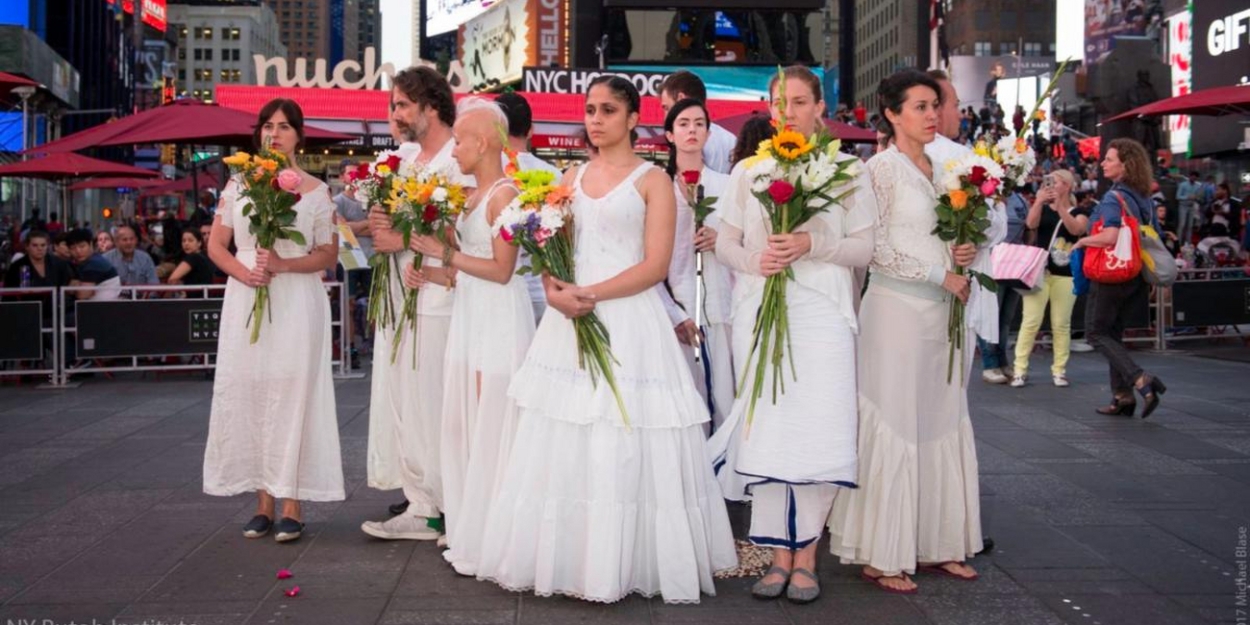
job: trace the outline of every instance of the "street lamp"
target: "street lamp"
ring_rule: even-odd
[[[22,141],[23,161],[29,156],[24,152],[28,149],[28,99],[37,92],[36,87],[31,85],[24,85],[12,89],[11,93],[20,97],[22,102]],[[26,219],[27,203],[26,190],[27,180],[23,177],[21,183],[20,206],[20,218],[22,222]]]

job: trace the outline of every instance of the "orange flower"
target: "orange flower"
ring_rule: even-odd
[[[515,163],[515,161],[510,159],[504,169],[505,175],[511,178],[515,176],[519,170]]]
[[[278,167],[278,162],[272,159],[258,159],[258,165],[266,170],[271,173],[276,171]]]
[[[1022,154],[1026,152],[1028,147],[1026,141],[1022,138],[1018,138],[1015,143],[1015,149],[1017,153]]]
[[[957,189],[948,192],[951,205],[954,210],[962,210],[967,207],[968,199],[968,193],[961,189]]]
[[[566,186],[555,186],[547,195],[544,202],[553,206],[557,206],[571,199],[572,197],[572,192],[570,188]]]
[[[416,197],[417,203],[422,204],[428,203],[433,192],[435,190],[435,186],[431,184],[422,184],[419,189]]]

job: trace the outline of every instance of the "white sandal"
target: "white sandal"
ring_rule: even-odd
[[[1053,376],[1053,383],[1055,387],[1064,388],[1071,386],[1065,375],[1061,374],[1057,374]]]

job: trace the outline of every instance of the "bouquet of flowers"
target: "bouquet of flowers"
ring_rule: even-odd
[[[859,170],[859,159],[839,156],[840,141],[833,138],[822,128],[809,138],[785,125],[773,121],[778,130],[772,138],[761,142],[756,155],[748,159],[746,175],[750,181],[752,193],[762,206],[772,234],[790,234],[818,214],[829,210],[853,192],[853,182]],[[787,352],[791,347],[788,321],[787,284],[795,275],[792,267],[787,267],[783,272],[767,277],[752,336],[751,347],[740,388],[745,388],[747,376],[753,377],[747,414],[747,428],[752,422],[757,400],[762,396],[767,365],[772,365],[772,397],[775,404],[779,392],[784,393],[783,367]],[[779,100],[783,118],[785,103],[785,77],[781,75]],[[790,367],[795,380],[797,376],[791,355]],[[753,374],[751,367],[752,359],[756,359]]]
[[[278,240],[289,240],[299,245],[306,244],[304,236],[295,226],[297,215],[294,206],[302,199],[297,190],[302,180],[298,172],[289,168],[286,156],[269,148],[269,140],[255,156],[241,151],[223,159],[242,187],[242,195],[250,200],[241,211],[249,221],[249,232],[256,237],[256,244],[259,249],[271,250]],[[258,342],[262,319],[266,314],[270,291],[267,286],[256,287],[256,295],[252,311],[248,319],[251,329],[250,344]]]
[[[1027,183],[1028,178],[1036,164],[1036,155],[1033,149],[1023,137],[1004,136],[992,148],[980,143],[975,147],[975,153],[992,158],[1005,171],[1000,190],[1000,197],[1005,198]]]
[[[500,214],[493,225],[498,235],[511,244],[520,247],[531,255],[531,267],[520,267],[518,274],[545,272],[557,279],[571,283],[575,281],[573,238],[572,191],[568,187],[555,184],[555,174],[540,170],[522,170],[513,175],[521,192]],[[626,426],[630,425],[628,414],[613,372],[614,357],[611,352],[609,331],[594,312],[572,320],[577,339],[579,368],[589,371],[593,385],[597,385],[600,375],[606,380],[614,395]]]
[[[975,153],[947,161],[941,183],[945,190],[937,206],[937,224],[933,231],[940,239],[958,245],[969,243],[980,244],[987,240],[985,232],[990,225],[989,213],[990,205],[998,195],[1004,176],[1004,170],[990,156]],[[965,330],[964,302],[952,296],[948,324],[948,336],[950,340],[950,353],[948,361],[948,385],[951,381],[955,364],[955,353],[963,348]],[[954,271],[958,275],[969,275],[976,279],[982,287],[991,292],[997,292],[997,283],[989,276],[957,266]],[[963,369],[961,365],[961,384],[963,379]]]
[[[365,203],[367,209],[372,210],[379,207],[388,207],[393,182],[401,167],[401,158],[397,154],[387,152],[373,163],[362,163],[345,175],[346,182],[357,190],[357,199]],[[391,298],[390,279],[393,271],[397,271],[397,260],[394,254],[377,253],[370,258],[372,276],[367,313],[367,320],[379,327],[390,327],[395,322],[395,307]]]
[[[426,170],[415,176],[395,176],[391,178],[389,196],[384,204],[390,212],[394,229],[402,236],[406,249],[413,235],[433,235],[446,245],[448,232],[464,208],[466,199],[463,187],[450,181],[450,176],[446,172]],[[403,333],[398,329],[406,322],[411,323],[414,337],[417,329],[417,288],[406,291],[397,322],[397,329],[392,338],[392,365],[395,361]],[[418,252],[413,259],[413,267],[419,270],[424,260],[424,255]],[[413,365],[416,366],[416,342],[414,338]]]

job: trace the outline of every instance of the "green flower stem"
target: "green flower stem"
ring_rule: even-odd
[[[417,369],[417,341],[418,319],[417,302],[419,289],[415,288],[406,291],[392,339],[391,364],[396,362],[398,352],[402,341],[404,323],[409,321],[413,338],[412,368]],[[412,265],[415,269],[420,269],[423,263],[424,255],[418,252],[414,257]]]

